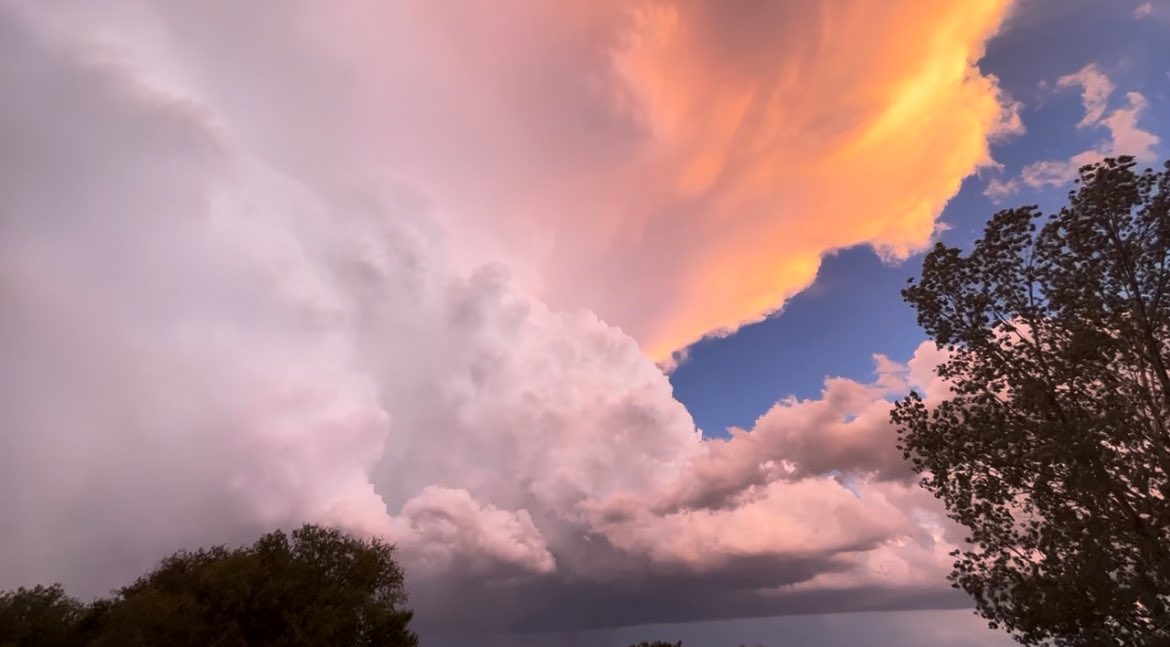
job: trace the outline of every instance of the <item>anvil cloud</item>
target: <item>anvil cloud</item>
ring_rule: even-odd
[[[127,1],[41,3],[4,0],[0,13],[0,356],[0,587],[57,580],[84,594],[105,592],[176,547],[244,539],[259,528],[317,520],[388,537],[400,546],[422,623],[549,628],[814,610],[937,606],[940,575],[956,537],[893,454],[887,399],[921,383],[935,353],[924,345],[908,367],[882,358],[873,384],[829,379],[821,401],[785,401],[728,440],[704,440],[657,364],[696,339],[760,318],[812,281],[823,253],[861,243],[900,257],[929,241],[939,211],[964,177],[990,161],[988,139],[1018,129],[1009,101],[973,65],[1008,11],[1006,1],[774,3],[591,3],[336,3]]]

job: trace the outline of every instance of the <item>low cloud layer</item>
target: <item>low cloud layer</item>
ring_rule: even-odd
[[[1000,2],[892,6],[844,2],[747,18],[688,4],[638,5],[633,12],[535,3],[501,12],[484,3],[452,17],[423,2],[377,20],[382,3],[299,6],[289,14],[263,3],[114,2],[97,12],[87,3],[2,2],[0,8],[0,245],[0,515],[0,587],[59,580],[81,595],[104,593],[178,547],[246,540],[261,529],[315,520],[387,537],[400,545],[421,622],[453,627],[554,628],[801,611],[946,606],[958,600],[937,594],[954,534],[893,453],[887,399],[927,382],[936,353],[925,345],[906,367],[881,357],[873,384],[832,378],[820,400],[782,402],[732,439],[704,441],[654,360],[704,333],[760,315],[812,279],[822,251],[865,241],[899,255],[925,242],[941,204],[986,156],[987,137],[1006,126],[995,84],[969,67],[1006,10]],[[908,125],[952,134],[958,141],[899,136]],[[914,48],[891,48],[895,35],[943,34]],[[761,20],[810,41],[742,30]],[[688,57],[693,76],[671,76],[678,56]]]

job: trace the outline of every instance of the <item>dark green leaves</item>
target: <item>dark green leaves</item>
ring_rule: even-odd
[[[11,645],[57,647],[212,646],[227,647],[344,645],[362,647],[414,647],[418,640],[407,628],[412,613],[405,609],[404,573],[393,560],[393,548],[377,540],[363,541],[334,530],[307,525],[287,535],[278,531],[263,536],[251,546],[232,549],[221,547],[177,553],[113,597],[86,606],[66,596],[58,586],[0,594],[0,647]]]
[[[58,584],[50,587],[38,586],[31,589],[22,588],[8,592],[0,592],[0,647],[69,647],[85,643],[82,624],[87,609],[80,602],[67,596]]]

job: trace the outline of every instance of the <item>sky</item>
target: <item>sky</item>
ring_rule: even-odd
[[[930,244],[970,245],[994,210],[1026,203],[1057,207],[1079,165],[1120,153],[1160,164],[1170,135],[1170,3],[1093,0],[822,0],[818,2],[423,0],[328,2],[132,0],[0,0],[0,458],[0,588],[59,581],[80,597],[106,594],[178,548],[247,541],[266,529],[322,522],[396,543],[424,645],[614,645],[660,637],[689,645],[1003,645],[944,579],[963,534],[902,462],[888,418],[891,403],[914,387],[935,403],[949,394],[932,370],[941,358],[898,295]]]

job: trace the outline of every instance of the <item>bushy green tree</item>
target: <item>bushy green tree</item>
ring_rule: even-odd
[[[970,529],[969,547],[957,552],[951,582],[973,596],[979,613],[1026,644],[1087,645],[1170,645],[1170,197],[1170,170],[1137,172],[1133,159],[1122,157],[1084,168],[1067,206],[1047,219],[1033,206],[996,213],[969,253],[939,244],[924,260],[921,278],[903,292],[928,334],[951,353],[937,371],[953,385],[953,398],[929,408],[916,393],[897,404],[891,416],[899,429],[901,449],[923,477],[923,485],[943,500],[951,517]]]
[[[0,592],[0,647],[71,647],[85,643],[87,638],[81,631],[82,619],[86,613],[86,608],[81,602],[66,595],[60,585],[19,588],[14,591]]]
[[[85,606],[66,597],[59,587],[22,590],[0,597],[0,645],[21,645],[117,647],[230,647],[343,645],[361,647],[415,647],[418,638],[407,628],[412,615],[405,605],[404,573],[393,559],[393,548],[378,540],[359,540],[332,529],[307,525],[287,535],[279,531],[266,534],[252,545],[229,550],[223,546],[176,554],[113,596]],[[23,642],[25,636],[62,636],[55,642]]]

